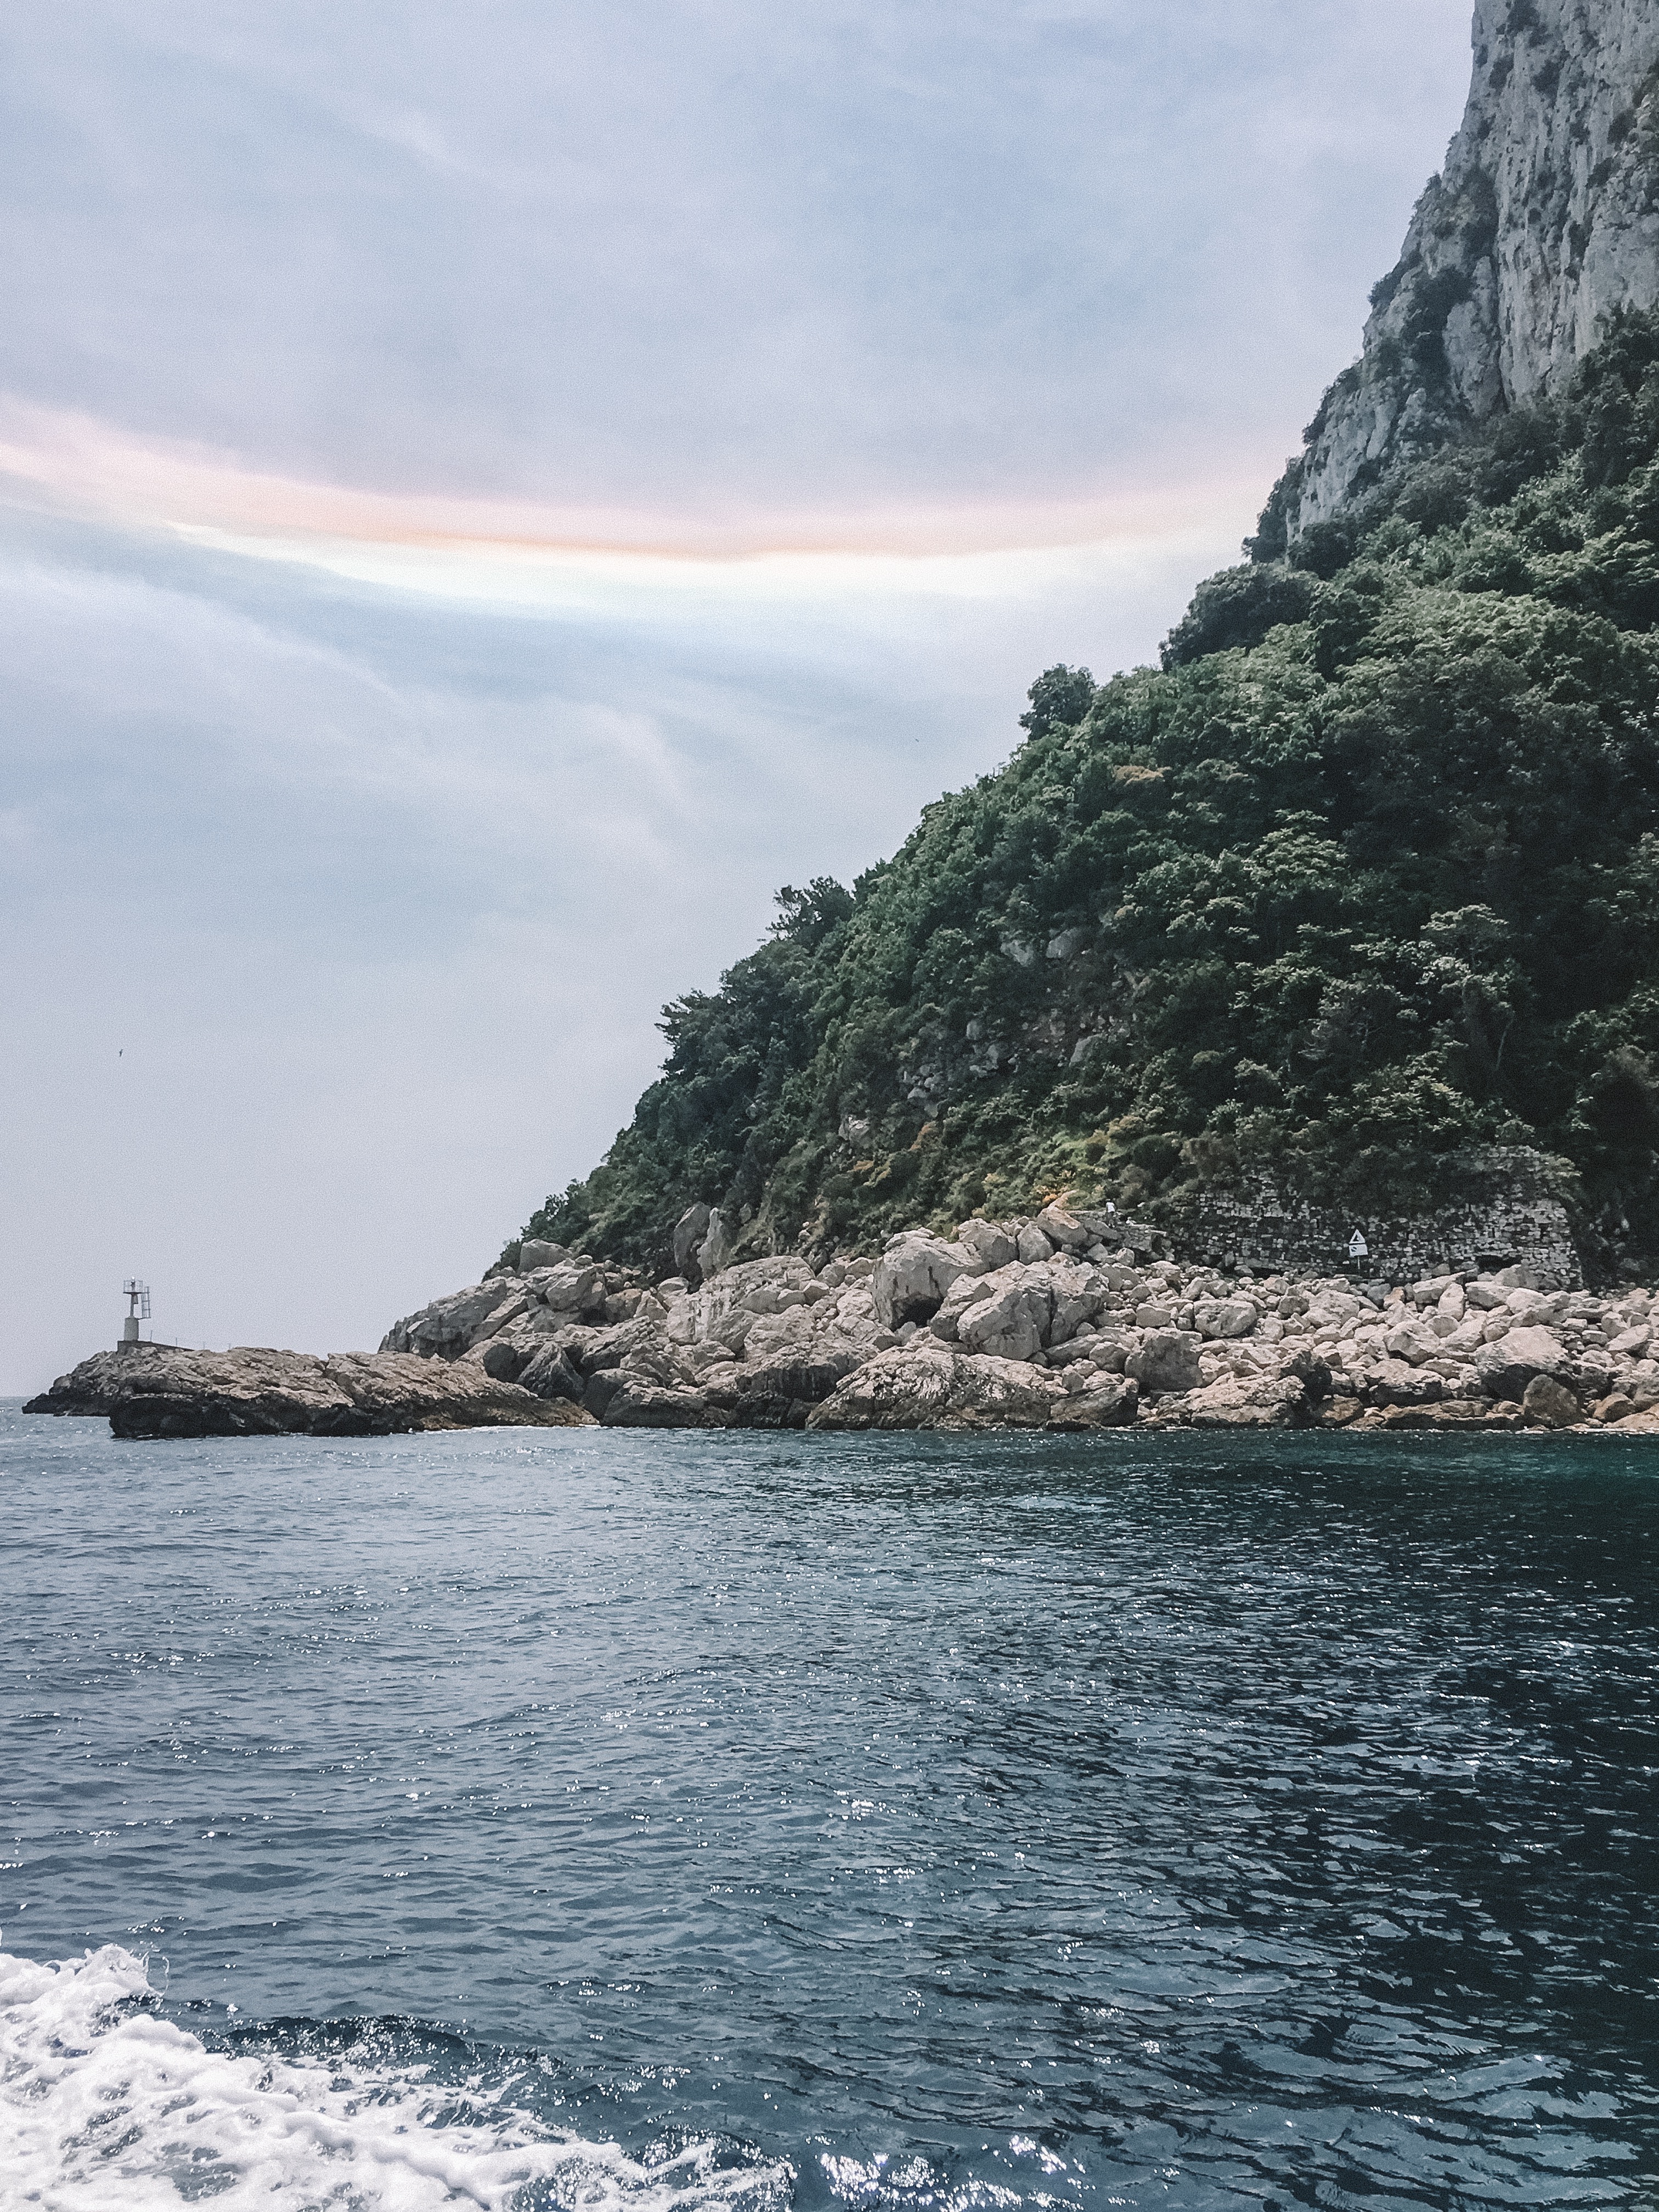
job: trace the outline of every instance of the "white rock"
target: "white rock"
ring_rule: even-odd
[[[428,1357],[457,1358],[489,1334],[484,1325],[494,1310],[524,1297],[520,1283],[511,1278],[496,1278],[439,1299],[394,1325],[380,1346],[383,1352],[410,1352]]]
[[[1389,1332],[1385,1340],[1386,1352],[1391,1358],[1406,1361],[1416,1367],[1432,1362],[1441,1352],[1440,1340],[1426,1324],[1413,1321],[1402,1323]]]
[[[1502,1340],[1484,1346],[1474,1363],[1488,1395],[1520,1401],[1528,1382],[1538,1373],[1558,1377],[1569,1364],[1569,1354],[1559,1338],[1546,1328],[1511,1328]]]
[[[720,1208],[714,1208],[709,1214],[707,1235],[696,1251],[696,1257],[704,1281],[708,1281],[730,1264],[735,1246],[730,1226]]]
[[[956,1243],[963,1253],[970,1255],[970,1264],[977,1272],[987,1273],[1012,1263],[1018,1257],[1017,1235],[998,1224],[985,1220],[971,1219],[960,1224],[956,1234]]]
[[[582,1267],[568,1261],[536,1278],[541,1300],[551,1311],[574,1315],[593,1309],[605,1295],[602,1271],[596,1266]]]
[[[925,1232],[908,1232],[892,1241],[876,1265],[871,1287],[876,1318],[884,1326],[892,1329],[908,1321],[927,1322],[939,1310],[951,1285],[963,1273],[975,1271],[968,1253]]]
[[[1139,1349],[1126,1361],[1125,1371],[1146,1391],[1161,1392],[1190,1391],[1200,1383],[1198,1339],[1169,1331],[1153,1331],[1147,1335]]]
[[[981,1279],[989,1293],[967,1309],[957,1322],[957,1340],[968,1352],[1018,1361],[1030,1361],[1046,1344],[1054,1316],[1054,1293],[1045,1272],[1015,1265]]]
[[[1055,1249],[1082,1250],[1091,1239],[1078,1218],[1058,1205],[1052,1204],[1044,1207],[1036,1218],[1034,1226],[1046,1237]]]
[[[1066,1402],[1063,1382],[1043,1372],[998,1359],[957,1355],[924,1332],[911,1345],[880,1354],[848,1376],[808,1419],[808,1427],[818,1430],[904,1429],[980,1424],[1036,1427],[1044,1426],[1055,1407]]]
[[[1194,1312],[1194,1327],[1206,1339],[1233,1339],[1247,1336],[1255,1329],[1261,1316],[1255,1301],[1243,1297],[1198,1304]]]

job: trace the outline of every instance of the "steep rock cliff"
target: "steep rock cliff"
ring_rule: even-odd
[[[1264,516],[1258,552],[1270,558],[1310,525],[1330,519],[1396,464],[1420,457],[1504,410],[1560,387],[1620,307],[1649,308],[1659,299],[1659,8],[1653,0],[1478,0],[1474,23],[1474,71],[1468,106],[1443,168],[1419,201],[1398,265],[1376,289],[1361,359],[1334,384]]]

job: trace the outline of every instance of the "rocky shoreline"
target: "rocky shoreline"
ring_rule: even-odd
[[[836,1259],[818,1267],[794,1255],[730,1263],[696,1208],[676,1242],[684,1272],[653,1283],[548,1243],[529,1242],[489,1277],[398,1322],[382,1348],[469,1364],[543,1398],[562,1398],[607,1426],[735,1426],[841,1430],[1006,1427],[1079,1431],[1121,1427],[1583,1428],[1659,1434],[1659,1361],[1652,1358],[1655,1301],[1645,1289],[1599,1297],[1539,1268],[1465,1269],[1399,1283],[1314,1274],[1232,1273],[1163,1255],[1159,1237],[1115,1218],[1051,1206],[1034,1218],[964,1221],[950,1239],[918,1228],[894,1236],[878,1258]]]
[[[1401,1283],[1183,1265],[1132,1224],[1050,1206],[1034,1218],[964,1221],[950,1239],[919,1228],[901,1232],[876,1259],[772,1256],[732,1263],[706,1237],[680,1238],[684,1272],[655,1282],[548,1243],[528,1242],[489,1276],[397,1322],[378,1352],[326,1358],[247,1347],[218,1355],[143,1346],[94,1355],[28,1405],[28,1412],[107,1415],[117,1436],[146,1437],[297,1433],[326,1437],[492,1425],[876,1430],[1334,1429],[1564,1430],[1659,1435],[1658,1301],[1644,1288],[1598,1297],[1527,1267],[1451,1272]]]

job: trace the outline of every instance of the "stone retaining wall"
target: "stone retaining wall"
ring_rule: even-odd
[[[1559,1288],[1582,1287],[1583,1272],[1565,1206],[1557,1194],[1545,1158],[1531,1148],[1510,1146],[1470,1154],[1459,1163],[1462,1193],[1455,1201],[1431,1214],[1389,1218],[1342,1213],[1285,1198],[1267,1177],[1206,1194],[1176,1235],[1183,1255],[1209,1266],[1249,1267],[1258,1273],[1344,1273],[1356,1279],[1408,1282],[1453,1271],[1522,1267]],[[1365,1239],[1369,1256],[1351,1259],[1348,1247],[1357,1230]]]

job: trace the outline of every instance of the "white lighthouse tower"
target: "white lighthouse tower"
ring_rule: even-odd
[[[129,1302],[129,1313],[124,1321],[121,1341],[123,1346],[140,1343],[140,1324],[151,1317],[150,1291],[148,1285],[136,1279],[124,1280],[123,1293]]]

